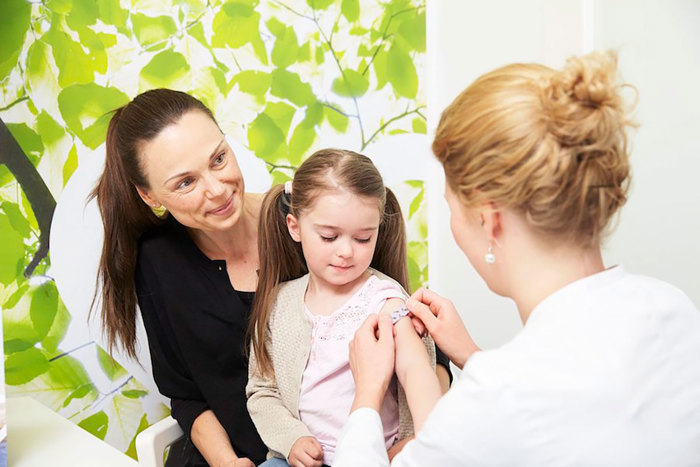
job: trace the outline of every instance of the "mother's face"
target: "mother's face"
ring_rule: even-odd
[[[163,205],[177,221],[188,227],[205,231],[225,231],[234,225],[243,213],[244,191],[244,182],[234,154],[214,121],[203,112],[195,110],[183,115],[179,121],[165,128],[152,140],[142,144],[139,148],[139,157],[149,185],[148,189],[138,189],[143,201],[152,206]]]

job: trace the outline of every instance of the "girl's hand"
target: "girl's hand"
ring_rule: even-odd
[[[308,436],[297,439],[292,446],[289,456],[289,464],[293,467],[322,467],[324,458],[322,446],[320,444],[314,437]]]
[[[378,315],[371,314],[360,327],[349,345],[349,361],[356,387],[356,393],[351,412],[360,407],[369,407],[379,411],[383,399],[394,371],[394,351],[393,328],[390,317],[383,312]]]
[[[472,354],[479,350],[469,334],[452,302],[428,289],[420,288],[407,300],[406,305],[414,317],[421,321],[435,342],[451,361],[461,369]]]

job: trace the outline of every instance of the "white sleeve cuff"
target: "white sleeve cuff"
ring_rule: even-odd
[[[370,408],[360,408],[351,413],[338,440],[333,463],[334,467],[354,467],[360,465],[368,467],[389,467],[389,461],[385,445],[382,421],[377,411]]]

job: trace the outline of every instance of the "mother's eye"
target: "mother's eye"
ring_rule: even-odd
[[[179,190],[189,188],[192,184],[194,180],[191,178],[187,178],[183,180],[175,187]]]
[[[226,153],[224,152],[220,154],[214,159],[214,165],[218,165],[222,164],[225,160]]]

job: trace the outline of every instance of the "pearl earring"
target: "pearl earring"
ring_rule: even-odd
[[[484,256],[485,262],[488,264],[494,264],[496,260],[495,254],[493,252],[492,246],[493,245],[489,244],[487,252]]]

